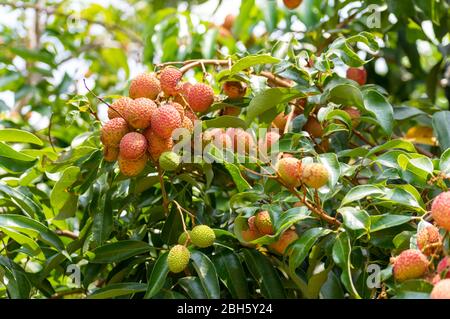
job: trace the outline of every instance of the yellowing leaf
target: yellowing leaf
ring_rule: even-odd
[[[410,128],[407,132],[405,136],[405,139],[413,143],[417,143],[434,146],[437,145],[437,140],[435,136],[433,134],[433,130],[431,127],[421,126],[415,126]]]

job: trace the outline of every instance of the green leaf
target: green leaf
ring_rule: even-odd
[[[450,111],[441,111],[437,112],[433,115],[432,122],[433,128],[439,142],[439,145],[442,151],[445,151],[450,148]]]
[[[106,299],[121,296],[133,294],[145,291],[147,289],[147,285],[143,283],[114,283],[116,284],[111,284],[97,290],[86,298],[91,299]]]
[[[17,151],[8,145],[2,142],[0,142],[0,156],[20,161],[31,162],[36,160],[36,157],[31,156],[18,151]]]
[[[381,145],[372,148],[368,154],[365,156],[369,157],[374,154],[384,151],[388,150],[399,149],[405,150],[409,152],[416,152],[414,145],[410,142],[404,140],[398,139],[394,140],[391,140]]]
[[[382,214],[384,215],[370,216],[371,221],[371,225],[370,232],[373,233],[382,230],[400,225],[408,222],[412,220],[412,216],[397,215],[389,214]]]
[[[159,256],[153,268],[149,279],[146,293],[144,297],[146,299],[152,298],[154,296],[159,292],[164,285],[167,276],[169,272],[167,261],[168,252],[167,252]]]
[[[341,203],[341,207],[369,196],[376,196],[376,197],[380,196],[384,194],[383,190],[377,186],[373,185],[358,185],[351,189],[345,196]]]
[[[69,200],[72,194],[67,190],[70,186],[76,182],[80,171],[80,167],[74,166],[70,166],[64,170],[59,180],[55,184],[51,192],[50,197],[50,202],[53,208],[57,211],[63,208],[64,204]]]
[[[93,263],[109,263],[118,262],[141,254],[149,252],[151,250],[151,246],[146,243],[142,241],[132,240],[125,240],[117,242],[106,244],[97,248],[93,252],[94,256],[91,261]]]
[[[441,156],[439,164],[439,168],[441,171],[442,172],[446,174],[450,174],[450,148],[446,150]]]
[[[343,217],[344,225],[349,229],[358,232],[358,238],[362,234],[367,233],[370,229],[370,222],[371,222],[369,214],[365,210],[361,210],[353,207],[342,207],[337,210]]]
[[[227,169],[236,185],[237,188],[239,192],[244,192],[252,188],[250,185],[244,178],[241,174],[241,172],[237,166],[231,163],[225,162],[224,165],[226,169]]]
[[[247,125],[245,121],[239,118],[234,116],[224,115],[225,116],[220,116],[213,119],[201,121],[204,128],[224,128],[233,127],[247,129]]]
[[[213,261],[216,267],[217,272],[221,280],[227,288],[234,299],[247,299],[250,297],[245,273],[238,257],[233,251],[224,250],[213,257]]]
[[[273,57],[268,54],[263,54],[259,55],[249,55],[237,61],[233,65],[230,70],[224,70],[217,75],[218,81],[224,77],[230,77],[240,72],[250,68],[257,65],[272,64],[279,63],[280,59]]]
[[[27,276],[24,270],[17,264],[8,258],[4,256],[0,256],[0,271],[4,269],[3,275],[8,281],[6,288],[8,292],[11,299],[27,299],[30,297],[31,285],[30,281]],[[3,278],[2,277],[2,282],[5,282]]]
[[[220,290],[218,277],[213,263],[211,261],[206,255],[198,251],[191,251],[191,258],[194,267],[199,277],[201,283],[209,299],[220,299]]]
[[[368,90],[363,92],[364,105],[365,109],[373,114],[377,120],[381,128],[388,136],[392,135],[394,121],[393,116],[393,109],[391,104],[387,101],[385,97],[378,92],[374,90]]]
[[[184,289],[191,299],[208,299],[208,296],[205,291],[199,278],[197,277],[189,276],[191,277],[185,277],[178,280],[179,285]]]
[[[0,193],[7,195],[12,202],[20,209],[26,214],[31,217],[43,215],[41,213],[42,209],[37,203],[24,192],[19,188],[17,190],[6,185],[0,184]]]
[[[6,142],[23,143],[28,143],[37,145],[42,146],[43,142],[38,137],[33,134],[29,132],[17,129],[0,129],[0,141]]]
[[[363,106],[363,98],[359,88],[353,85],[349,84],[338,84],[331,88],[327,95],[329,101],[338,104],[345,105],[349,105],[356,106],[362,108]]]

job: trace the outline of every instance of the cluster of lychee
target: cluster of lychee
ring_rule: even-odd
[[[444,231],[450,231],[450,191],[439,194],[433,201],[431,211],[431,215],[438,227],[431,225],[425,227],[418,232],[417,237],[417,249],[409,249],[402,252],[392,260],[393,264],[393,274],[396,281],[401,282],[410,279],[425,278],[435,285],[430,295],[432,299],[450,299],[450,256],[442,256],[443,250],[443,239],[439,227]],[[435,268],[432,260],[440,260]]]
[[[108,113],[109,121],[103,125],[101,132],[101,140],[104,146],[104,160],[112,162],[118,160],[120,171],[126,176],[136,176],[143,170],[149,160],[165,169],[171,170],[176,169],[178,159],[176,154],[170,153],[173,146],[172,132],[179,128],[184,128],[192,132],[195,120],[197,119],[196,112],[206,112],[215,100],[214,92],[210,85],[202,83],[193,84],[183,81],[183,73],[175,67],[166,67],[157,74],[153,73],[146,73],[139,75],[131,81],[129,89],[129,97],[122,97],[116,100],[109,106]]]
[[[187,245],[191,243],[195,246],[201,248],[205,248],[211,246],[214,242],[216,238],[215,234],[213,229],[206,225],[198,225],[191,230],[183,233],[179,236],[178,240],[178,244],[172,247],[168,253],[167,262],[169,270],[175,273],[181,272],[188,266],[191,254],[187,246]]]
[[[291,188],[295,188],[301,186],[302,184],[314,189],[318,189],[327,184],[330,176],[328,169],[322,163],[302,163],[301,160],[290,155],[282,158],[276,164],[277,173],[285,185]]]

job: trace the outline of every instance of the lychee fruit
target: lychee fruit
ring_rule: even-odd
[[[179,103],[175,102],[171,103],[171,104],[179,113],[182,120],[183,120],[183,119],[185,115],[185,113],[184,106]]]
[[[261,152],[265,152],[266,153],[271,150],[272,146],[280,139],[280,135],[278,132],[272,131],[268,131],[265,135],[265,136],[260,138],[258,142],[258,146]]]
[[[360,123],[361,114],[359,110],[353,107],[347,107],[342,110],[344,111],[350,116],[353,129],[354,128],[356,128]]]
[[[261,211],[256,214],[255,218],[254,223],[256,227],[261,234],[267,235],[271,235],[275,233],[275,232],[272,221],[270,215],[268,211]]]
[[[148,142],[148,151],[153,161],[158,161],[161,154],[172,149],[173,145],[173,141],[172,138],[162,138],[155,134],[152,129],[149,128],[144,131],[144,135],[146,138]]]
[[[253,240],[257,239],[262,236],[258,231],[248,229],[246,230],[242,230],[241,235],[243,240],[247,242],[253,241]]]
[[[363,68],[351,67],[347,70],[346,74],[347,78],[352,80],[356,82],[360,85],[364,85],[366,83],[367,77],[367,73],[365,69]]]
[[[232,106],[228,106],[224,108],[222,113],[223,115],[234,116],[238,116],[240,114],[241,110],[241,108]]]
[[[198,225],[193,228],[190,235],[191,235],[191,240],[194,245],[203,248],[211,246],[214,242],[216,237],[214,231],[209,226],[205,225]]]
[[[292,10],[297,8],[301,4],[303,0],[283,0],[284,5],[289,9]]]
[[[404,251],[398,256],[394,258],[393,267],[393,273],[395,280],[401,282],[410,279],[420,278],[427,273],[429,263],[427,257],[423,253],[418,250],[414,249],[409,249]]]
[[[438,195],[433,201],[431,209],[431,214],[434,220],[438,226],[450,231],[450,191],[446,191]]]
[[[180,163],[181,160],[179,155],[172,151],[167,151],[163,153],[162,153],[160,157],[159,158],[159,164],[162,169],[168,171],[175,171],[178,167]]]
[[[189,239],[188,238],[187,234],[188,232],[190,238],[191,231],[188,230],[186,234],[186,232],[181,233],[178,239],[178,244],[183,245],[185,245]]]
[[[131,81],[129,89],[129,95],[132,99],[143,98],[147,98],[153,100],[158,96],[161,91],[161,87],[160,82],[157,77],[153,73],[149,74],[148,73],[144,73],[137,76]]]
[[[277,115],[272,122],[272,125],[282,131],[284,131],[287,121],[288,115],[286,115],[282,112]]]
[[[245,83],[237,81],[228,81],[223,84],[223,91],[225,95],[227,95],[230,100],[236,100],[240,99],[244,97],[246,92],[247,86]]]
[[[310,136],[314,138],[318,138],[322,137],[323,133],[323,129],[321,124],[320,123],[317,119],[313,117],[309,117],[306,123],[304,124],[303,129],[304,131],[308,132]]]
[[[285,184],[290,187],[296,187],[300,186],[301,182],[302,170],[302,164],[300,160],[296,158],[290,157],[286,157],[288,158],[283,158],[279,160],[276,166],[277,172]]]
[[[437,273],[442,277],[440,278],[445,278],[450,279],[450,256],[446,256],[438,263],[437,268]]]
[[[224,132],[218,133],[220,134],[215,135],[213,141],[214,145],[220,149],[233,149],[233,142],[229,135],[228,135]]]
[[[147,140],[144,135],[136,132],[130,132],[125,135],[122,139],[119,146],[120,152],[120,157],[123,159],[134,160],[142,156],[147,150],[148,145]]]
[[[192,86],[192,84],[188,82],[182,82],[184,83],[180,84],[180,88],[179,92],[174,98],[174,102],[178,103],[185,107],[189,106],[188,105],[188,94],[189,90]]]
[[[298,239],[298,236],[295,230],[293,230],[289,229],[284,232],[277,241],[267,246],[271,249],[281,255],[285,255],[287,253],[286,249],[287,251],[288,246],[296,240]]]
[[[185,117],[188,117],[191,121],[194,124],[198,119],[198,118],[191,110],[187,109],[185,111]]]
[[[180,82],[183,76],[182,72],[178,69],[174,67],[166,67],[160,72],[159,76],[161,87],[166,96],[176,96],[179,92],[181,88]]]
[[[105,123],[101,129],[101,140],[104,145],[110,146],[114,146],[118,147],[119,144],[124,135],[128,133],[129,131],[128,125],[124,119],[120,117],[112,119]]]
[[[441,236],[437,227],[433,226],[429,226],[422,229],[417,235],[417,246],[425,255],[430,256],[435,252],[440,249],[441,241]]]
[[[113,102],[108,109],[108,118],[111,119],[119,117],[124,117],[125,109],[129,108],[132,103],[133,103],[133,99],[132,99],[128,97],[121,97]]]
[[[130,103],[128,108],[124,109],[123,115],[128,124],[135,129],[144,129],[150,126],[153,113],[157,110],[157,105],[151,99],[145,98],[137,98],[131,103]]]
[[[430,295],[431,299],[450,299],[450,279],[445,279],[440,281],[434,286],[434,287]]]
[[[302,168],[302,174],[301,178],[304,183],[309,187],[317,189],[322,187],[328,182],[329,178],[329,173],[327,169],[323,164],[317,163],[310,163],[308,164],[304,164]]]
[[[239,154],[244,154],[244,153],[248,154],[255,146],[255,141],[253,137],[253,135],[246,131],[241,128],[227,128],[226,133],[231,139],[233,143],[234,150]]]
[[[117,160],[119,153],[119,148],[115,146],[111,146],[105,145],[103,151],[104,160],[108,162],[113,162]]]
[[[178,273],[182,271],[188,266],[190,258],[190,251],[183,245],[175,245],[175,246],[171,248],[168,254],[167,259],[168,267],[170,271],[174,273]]]
[[[192,121],[191,121],[187,116],[183,117],[181,128],[182,127],[186,129],[189,130],[190,133],[193,133],[194,127]]]
[[[130,177],[136,176],[141,173],[144,169],[148,160],[147,152],[146,154],[145,152],[142,156],[134,160],[130,160],[122,158],[119,154],[118,160],[120,172],[124,175]]]
[[[212,88],[208,85],[201,83],[197,83],[191,87],[188,92],[188,101],[189,105],[193,111],[198,112],[206,112],[214,101],[214,92]]]
[[[157,109],[153,114],[151,120],[151,127],[154,133],[155,133],[162,138],[170,138],[173,131],[181,126],[182,122],[181,117],[177,109],[171,104],[164,104]]]

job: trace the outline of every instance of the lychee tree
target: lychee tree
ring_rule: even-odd
[[[139,31],[147,36],[142,52],[149,69],[134,77],[118,78],[115,69],[126,64],[117,50],[105,54],[92,71],[99,75],[94,87],[87,81],[80,81],[86,92],[73,91],[63,101],[59,100],[46,130],[30,133],[10,119],[2,120],[0,134],[0,238],[1,296],[15,298],[363,298],[450,298],[449,278],[450,212],[450,116],[442,90],[437,85],[448,48],[441,44],[448,40],[448,5],[437,1],[432,8],[419,1],[372,1],[374,12],[361,5],[352,10],[345,1],[331,4],[313,1],[287,1],[263,1],[258,7],[252,0],[243,0],[238,16],[201,34],[191,25],[187,27],[193,44],[182,55],[175,46],[181,19],[173,18],[174,8],[156,11],[145,33],[139,26],[101,22],[115,30],[120,41],[125,33],[131,41],[140,42]],[[419,26],[423,20],[430,21],[436,37],[431,42],[439,56],[432,67],[419,59],[417,48],[407,41],[429,38]],[[24,8],[59,17],[63,13],[23,4]],[[390,71],[382,75],[375,71],[375,62],[382,58]],[[30,60],[48,58],[43,52],[37,57],[16,49],[15,54]],[[266,33],[259,40],[252,32],[262,19]],[[377,12],[380,25],[374,28],[369,22]],[[397,56],[407,57],[409,63],[395,63]],[[38,101],[49,99],[43,94],[32,97]],[[190,13],[177,13],[191,22]],[[393,36],[398,36],[398,47],[392,46]],[[307,31],[296,30],[299,20]],[[146,11],[136,15],[143,22]],[[317,9],[327,9],[321,18]],[[11,6],[21,9],[21,2]]]

